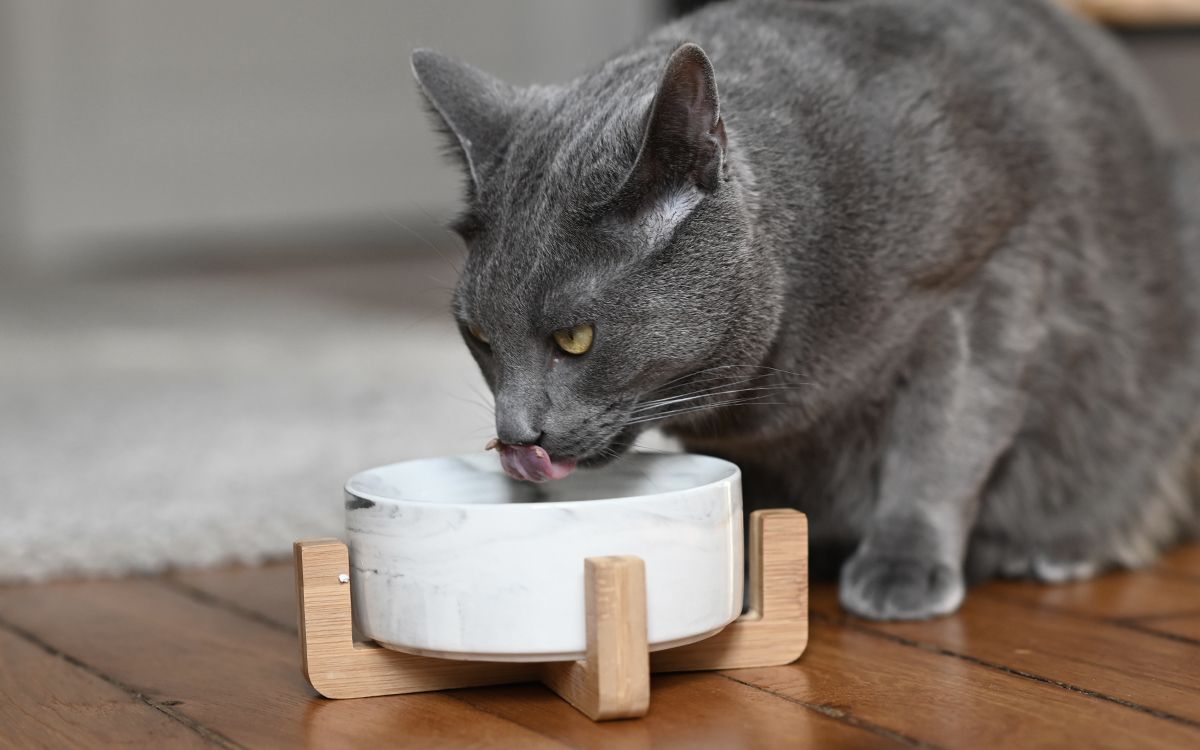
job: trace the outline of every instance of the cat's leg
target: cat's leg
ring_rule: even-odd
[[[878,501],[859,547],[840,572],[840,598],[844,607],[861,616],[879,619],[919,619],[952,612],[961,604],[965,589],[963,567],[968,540],[977,514],[982,488],[996,460],[1010,446],[1021,422],[1025,404],[1019,383],[1035,333],[1028,318],[998,320],[977,316],[977,310],[950,310],[939,316],[923,333],[921,347],[905,372],[885,431]]]

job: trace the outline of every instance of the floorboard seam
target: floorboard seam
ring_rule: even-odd
[[[1141,616],[1125,617],[1115,617],[1112,621],[1116,623],[1147,623],[1165,619],[1200,617],[1200,608],[1186,611]]]
[[[1151,569],[1146,572],[1151,572],[1156,575],[1160,575],[1173,580],[1181,580],[1192,583],[1200,583],[1200,575],[1193,573],[1167,569]]]
[[[1052,613],[1090,622],[1095,622],[1131,630],[1150,636],[1192,645],[1200,645],[1200,640],[1139,625],[1143,621],[1198,615],[1200,611],[1194,610],[1187,610],[1124,618],[1090,614],[1081,612],[1064,607],[1029,601],[1021,597],[987,592],[979,592],[994,599],[1023,606],[1029,609],[1048,611]]]
[[[188,583],[174,578],[167,577],[156,579],[159,583],[176,592],[206,606],[210,606],[253,621],[266,627],[298,637],[298,628],[286,625],[262,614]],[[559,739],[544,733],[537,729],[480,706],[464,697],[454,694],[454,690],[433,691],[508,723],[534,733],[565,747],[572,747]]]
[[[265,626],[294,635],[298,635],[298,627],[294,625],[288,625],[275,620],[268,616],[183,581],[169,577],[153,579],[168,588],[198,603],[216,608],[239,616]]]
[[[158,701],[116,678],[44,641],[35,634],[5,619],[0,616],[0,627],[54,657],[121,690],[131,698],[164,715],[207,740],[227,750],[245,750],[244,746],[239,744],[172,707],[179,702],[169,701]]]
[[[1060,688],[1096,699],[1102,700],[1164,720],[1181,724],[1190,728],[1200,729],[1200,721],[1193,720],[1110,695],[1062,681],[1013,668],[1005,665],[947,649],[937,645],[914,640],[876,630],[868,626],[856,623],[843,618],[835,619],[823,614],[814,613],[813,617],[830,624],[846,627],[868,635],[945,656],[954,658],[1017,677]]]
[[[1200,639],[1191,638],[1191,637],[1163,631],[1155,629],[1151,626],[1144,625],[1140,622],[1136,621],[1122,620],[1117,619],[1107,621],[1112,625],[1151,636],[1195,646],[1200,646]]]
[[[515,720],[484,706],[478,704],[466,698],[454,694],[456,690],[470,689],[472,688],[461,688],[452,690],[438,691],[445,696],[461,702],[475,709],[499,719],[523,728],[566,748],[578,747],[579,746],[565,742],[561,739],[547,734],[532,726]],[[540,683],[532,682],[530,683],[509,683],[513,685],[529,684],[534,685],[540,685]],[[506,686],[505,685],[480,686],[491,688],[502,688]]]
[[[807,702],[756,683],[740,679],[727,672],[717,672],[718,675],[742,685],[759,690],[837,721],[877,735],[901,744],[926,750],[939,750],[937,746],[863,719],[840,709],[827,705]]]

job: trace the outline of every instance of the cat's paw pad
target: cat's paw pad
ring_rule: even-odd
[[[951,613],[959,607],[965,594],[965,586],[961,570],[938,560],[890,557],[859,553],[853,556],[841,570],[839,596],[842,606],[851,612],[862,617],[881,620],[910,620],[923,619]]]

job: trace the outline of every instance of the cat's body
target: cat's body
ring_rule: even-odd
[[[647,418],[678,409],[661,423],[689,448],[728,457],[743,467],[748,507],[793,504],[810,515],[816,565],[854,553],[842,570],[842,602],[858,613],[880,617],[919,617],[950,611],[962,600],[964,566],[974,577],[1026,574],[1053,581],[1153,560],[1160,549],[1200,524],[1200,483],[1195,476],[1200,420],[1200,166],[1171,140],[1130,66],[1102,34],[1038,0],[783,0],[719,5],[665,27],[637,48],[565,87],[510,91],[439,59],[414,63],[428,95],[462,145],[473,181],[464,233],[473,247],[456,303],[463,324],[489,326],[490,346],[471,344],[497,396],[500,438],[540,443],[553,455],[594,461],[625,446]],[[543,347],[544,331],[595,321],[597,351],[566,359]],[[647,115],[654,92],[677,109]],[[674,54],[682,42],[695,42],[707,53]],[[465,94],[485,103],[474,107],[451,100]],[[653,398],[693,398],[655,408]]]

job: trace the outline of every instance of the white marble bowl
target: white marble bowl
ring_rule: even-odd
[[[504,475],[494,453],[411,461],[373,469],[354,476],[346,485],[346,525],[351,558],[351,581],[355,621],[363,634],[392,649],[438,657],[498,661],[551,661],[583,658],[585,650],[584,559],[591,556],[637,555],[646,563],[648,633],[652,651],[689,643],[712,635],[740,615],[743,599],[743,547],[740,472],[735,465],[712,457],[678,454],[632,454],[603,469],[578,471],[567,479],[543,484],[518,483]]]

